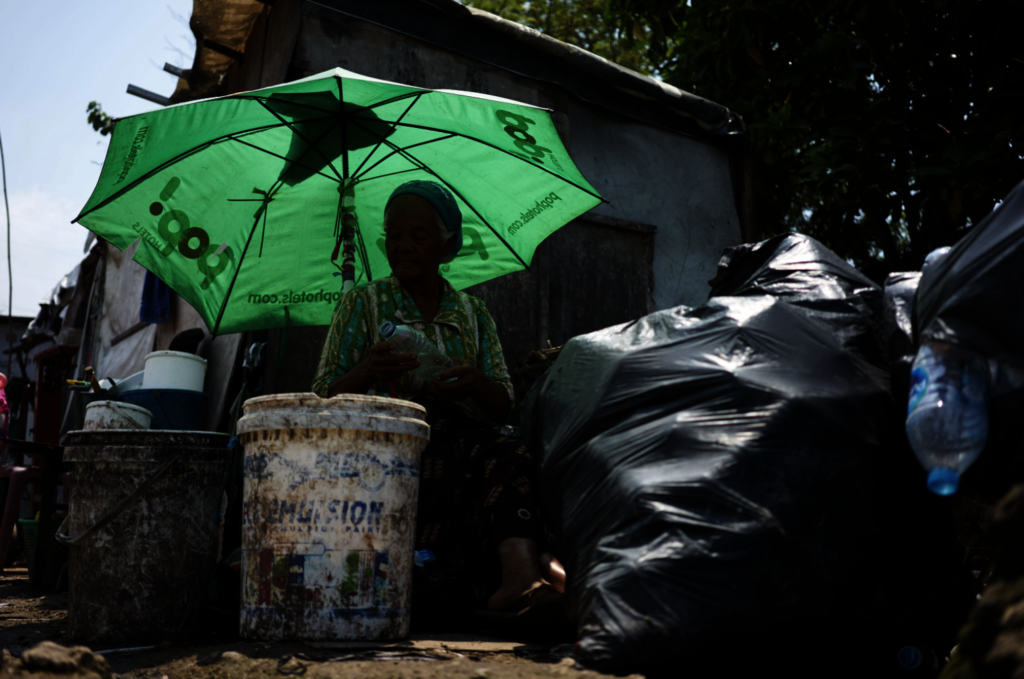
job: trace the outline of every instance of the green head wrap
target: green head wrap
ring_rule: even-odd
[[[452,250],[443,258],[442,262],[451,262],[461,249],[463,244],[462,229],[462,215],[456,200],[449,190],[437,182],[422,180],[412,180],[401,185],[393,191],[385,206],[385,213],[398,196],[409,194],[418,196],[428,201],[434,208],[448,229],[454,236],[454,244]]]

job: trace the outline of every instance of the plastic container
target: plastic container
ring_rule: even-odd
[[[236,431],[245,449],[242,533],[242,592],[241,631],[242,637],[273,640],[385,640],[408,636],[420,455],[430,438],[423,407],[409,401],[351,394],[321,400],[314,394],[281,394],[248,399]]]
[[[151,429],[157,430],[199,431],[201,425],[203,412],[204,396],[201,392],[172,389],[134,389],[119,395],[121,401],[142,407],[152,413]]]
[[[111,394],[120,394],[135,389],[142,388],[145,371],[140,371],[127,377],[115,381],[115,385],[110,388]]]
[[[72,463],[70,513],[58,539],[69,547],[69,585],[68,636],[81,642],[128,646],[158,643],[192,633],[205,613],[205,598],[216,555],[220,505],[231,457],[226,434],[199,432],[101,430],[68,432],[63,460]]]
[[[381,336],[387,341],[393,342],[396,346],[395,353],[415,353],[421,365],[413,371],[413,383],[412,390],[417,393],[424,393],[429,391],[432,383],[440,373],[454,366],[454,362],[447,356],[441,352],[435,344],[421,332],[409,326],[395,324],[387,320],[379,328]]]
[[[174,351],[158,351],[147,354],[141,389],[151,390],[159,389],[168,390],[186,390],[202,392],[203,388],[207,361],[192,354]]]
[[[84,430],[117,429],[148,429],[153,418],[152,414],[148,409],[134,404],[105,400],[93,402],[86,406],[86,410],[83,427]]]
[[[913,364],[906,427],[908,438],[917,457],[928,472],[928,488],[938,495],[950,495],[956,492],[961,474],[977,459],[988,438],[988,403],[991,390],[991,375],[988,363],[984,358],[963,350],[926,343],[920,348]]]

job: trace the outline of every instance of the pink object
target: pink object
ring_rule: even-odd
[[[4,438],[8,438],[10,418],[9,408],[5,392],[5,388],[7,384],[7,377],[2,373],[0,373],[0,437]]]

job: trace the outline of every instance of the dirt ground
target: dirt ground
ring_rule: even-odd
[[[483,636],[451,635],[416,636],[396,643],[331,642],[283,643],[236,641],[214,645],[176,644],[132,650],[92,647],[92,652],[103,656],[115,679],[231,679],[296,676],[313,679],[343,675],[371,679],[431,679],[435,677],[462,677],[468,679],[586,678],[593,679],[609,675],[575,669],[568,645],[540,646]],[[45,640],[72,647],[65,638],[68,594],[48,594],[30,589],[25,569],[7,569],[0,578],[0,649],[4,649],[3,675],[14,677],[76,674],[81,677],[105,677],[107,673],[72,667],[58,673],[24,662],[25,653]]]

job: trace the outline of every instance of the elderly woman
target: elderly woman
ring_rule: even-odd
[[[505,422],[514,396],[493,320],[481,300],[453,289],[438,273],[439,265],[453,260],[462,245],[461,213],[452,193],[436,182],[412,181],[397,188],[386,203],[384,216],[385,250],[393,275],[355,287],[341,298],[334,313],[313,388],[322,397],[348,393],[388,395],[395,384],[399,396],[425,405],[432,438],[422,457],[416,549],[431,549],[440,561],[490,581],[489,611],[514,612],[555,601],[565,582],[561,567],[539,551],[545,536],[537,495],[536,466],[525,444],[497,434],[494,425]],[[395,354],[395,345],[384,340],[377,329],[388,320],[421,330],[456,366],[440,374],[428,394],[414,393],[411,371],[420,365],[415,354]]]

